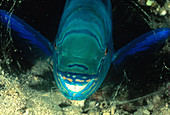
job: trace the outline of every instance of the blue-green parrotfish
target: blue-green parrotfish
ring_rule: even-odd
[[[152,52],[157,51],[158,47],[162,46],[170,36],[170,28],[161,28],[151,31],[140,36],[120,49],[115,53],[113,48],[112,27],[112,15],[111,0],[67,0],[65,4],[64,10],[61,18],[60,23],[56,37],[54,43],[52,43],[37,31],[13,14],[0,9],[0,21],[6,28],[10,28],[11,32],[12,39],[18,42],[22,42],[20,49],[31,49],[29,50],[23,50],[29,54],[28,58],[32,57],[33,58],[46,59],[50,58],[53,62],[53,70],[55,81],[59,89],[63,95],[67,98],[71,100],[83,100],[87,98],[93,94],[100,86],[104,80],[109,69],[112,63],[117,66],[121,65],[123,63],[131,56],[145,52],[146,56],[148,52]]]

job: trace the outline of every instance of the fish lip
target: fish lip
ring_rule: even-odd
[[[57,71],[57,75],[61,82],[62,86],[64,86],[64,89],[69,92],[65,94],[67,97],[77,100],[77,98],[80,96],[76,97],[75,97],[70,94],[75,93],[77,95],[78,95],[87,90],[91,85],[92,84],[98,80],[97,75],[99,74],[94,75],[90,75],[86,76],[83,74],[77,74],[76,72],[76,74],[69,72],[63,72],[59,70]],[[79,82],[75,80],[83,80],[83,82]],[[67,74],[71,75],[69,77],[65,77],[66,75]],[[71,77],[72,75],[76,75],[78,77]],[[87,78],[81,78],[81,79],[79,78],[83,76]],[[71,79],[72,81],[67,80],[67,79]],[[63,75],[64,73],[64,77]]]
[[[57,68],[57,73],[60,78],[64,80],[64,81],[65,82],[70,85],[76,85],[83,86],[88,83],[92,80],[97,80],[97,78],[98,74],[90,75],[86,74],[82,74],[69,72],[65,72],[61,71],[58,69]],[[63,79],[67,79],[65,80]]]

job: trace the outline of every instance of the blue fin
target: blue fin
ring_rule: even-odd
[[[166,41],[170,36],[170,28],[159,28],[161,29],[157,29],[144,34],[140,36],[134,40],[123,47],[119,50],[118,51],[115,55],[112,60],[114,66],[118,66],[118,67],[130,60],[131,58],[132,60],[139,57],[136,56],[142,57],[140,56],[145,56],[151,54],[152,54],[160,50],[163,46]]]
[[[10,13],[3,10],[0,10],[0,23],[2,23],[6,28],[10,28],[11,32],[11,35],[14,42],[21,52],[22,51],[25,56],[23,57],[25,57],[29,60],[40,58],[41,59],[45,59],[49,58],[52,54],[52,50],[53,50],[51,43],[43,36],[38,32],[26,23],[20,19],[16,16]]]

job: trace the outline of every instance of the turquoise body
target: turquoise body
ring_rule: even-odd
[[[140,36],[114,53],[113,49],[112,32],[112,11],[111,4],[110,0],[67,0],[65,6],[56,37],[54,43],[51,44],[49,41],[38,32],[19,18],[12,14],[3,10],[0,10],[0,22],[7,28],[11,28],[11,33],[13,40],[19,41],[18,45],[20,50],[21,50],[26,54],[25,59],[32,61],[34,59],[45,61],[49,58],[53,61],[53,71],[55,80],[58,87],[62,94],[67,98],[73,100],[83,100],[87,98],[95,92],[99,88],[106,76],[112,62],[116,66],[114,67],[124,68],[124,63],[128,62],[128,59],[131,57],[142,54],[142,56],[159,51],[163,45],[170,36],[170,28],[162,28],[155,30],[151,31]]]
[[[53,63],[54,69],[54,75],[57,85],[60,90],[68,99],[77,100],[82,100],[88,97],[96,91],[103,81],[106,75],[111,64],[112,59],[113,55],[112,33],[111,6],[110,0],[67,0],[63,14],[61,20],[58,32],[55,43],[56,45],[56,49],[54,52],[53,58],[54,64]],[[106,54],[104,53],[108,50]]]

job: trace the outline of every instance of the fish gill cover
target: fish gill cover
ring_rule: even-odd
[[[56,114],[60,115],[65,114],[122,114],[137,114],[141,113],[149,115],[150,114],[160,114],[164,115],[170,113],[169,105],[170,87],[169,79],[170,73],[170,56],[169,43],[168,39],[159,52],[152,54],[152,53],[147,56],[138,58],[134,61],[132,61],[126,69],[120,70],[112,65],[105,80],[98,90],[94,94],[84,101],[71,101],[67,99],[61,94],[54,81],[52,70],[52,61],[43,61],[31,60],[33,63],[28,60],[26,60],[22,50],[17,46],[23,41],[14,41],[13,38],[11,28],[4,28],[4,24],[0,22],[0,98],[0,114],[6,114],[10,115],[19,114],[37,114],[35,115],[44,114]],[[159,28],[170,27],[169,23],[170,3],[168,0],[124,0],[112,0],[113,42],[115,51],[118,51],[122,47],[139,36],[151,30]],[[30,25],[44,36],[51,42],[53,42],[57,32],[61,16],[64,9],[65,1],[27,0],[0,0],[0,9],[8,11],[10,15],[14,14],[18,17]],[[32,57],[28,53],[26,56]]]

